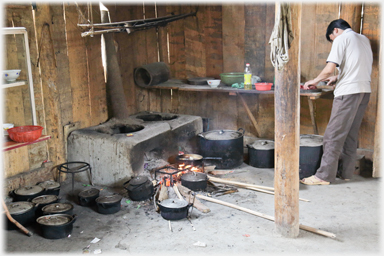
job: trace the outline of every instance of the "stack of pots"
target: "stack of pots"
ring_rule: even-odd
[[[202,133],[198,134],[199,138],[199,143],[201,154],[205,157],[221,157],[221,160],[209,160],[210,164],[216,165],[217,168],[222,169],[230,169],[235,168],[239,166],[243,163],[244,145],[243,138],[244,134],[244,130],[240,127],[237,131],[231,130],[217,130],[209,131]]]
[[[323,136],[317,135],[312,135],[304,134],[300,136],[300,145],[299,168],[299,178],[302,179],[314,175],[320,166],[321,160],[323,153]]]
[[[249,165],[250,165],[257,168],[274,168],[274,141],[270,140],[264,140],[260,139],[249,145],[247,145],[248,149],[249,159]]]

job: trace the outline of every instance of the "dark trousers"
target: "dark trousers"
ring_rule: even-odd
[[[323,150],[324,152],[321,160],[321,164],[315,175],[317,177],[325,181],[334,182],[336,177],[339,159],[341,160],[341,176],[345,179],[350,179],[354,173],[356,158],[356,153],[358,142],[358,132],[370,97],[370,93],[360,93],[356,94],[346,95],[334,98],[330,120],[325,131],[323,138]]]

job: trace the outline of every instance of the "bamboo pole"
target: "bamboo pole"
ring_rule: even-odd
[[[242,207],[216,199],[205,196],[198,194],[196,194],[196,198],[197,197],[204,200],[219,204],[233,208],[239,210],[249,213],[256,216],[264,218],[275,222],[274,217],[261,213]],[[336,235],[332,233],[304,225],[299,224],[299,228],[303,230],[304,230],[330,238],[336,238]]]
[[[239,182],[231,181],[226,180],[214,177],[208,175],[208,179],[213,182],[215,182],[234,185],[245,187],[252,187],[260,189],[269,190],[274,191],[274,188],[272,187],[263,186],[251,184],[243,183]]]
[[[256,188],[250,187],[244,187],[244,188],[257,191],[273,195],[276,193],[270,191]],[[306,202],[310,202],[310,200],[299,198],[299,200]]]

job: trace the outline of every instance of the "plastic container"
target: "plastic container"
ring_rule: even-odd
[[[8,130],[9,138],[14,141],[19,143],[30,142],[34,141],[41,137],[43,127],[39,126],[29,125],[25,126],[20,126],[9,129]]]
[[[244,89],[247,90],[252,90],[252,73],[251,68],[249,63],[247,63],[244,71]]]
[[[261,91],[266,91],[271,90],[272,84],[273,83],[269,83],[263,82],[265,83],[255,83],[255,89]]]
[[[222,82],[228,86],[231,86],[232,84],[239,83],[243,83],[244,81],[244,73],[240,72],[231,72],[229,73],[222,73],[220,74],[221,82]]]

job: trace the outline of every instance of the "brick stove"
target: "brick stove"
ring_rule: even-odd
[[[177,155],[179,151],[188,152],[197,152],[197,134],[203,132],[203,122],[201,117],[195,116],[154,112],[141,112],[123,120],[112,119],[102,124],[95,126],[81,129],[74,131],[69,135],[67,147],[68,153],[68,162],[79,161],[90,163],[92,170],[92,175],[94,184],[116,187],[120,186],[133,176],[141,175],[145,172],[144,164],[153,159],[160,159],[166,162],[170,158]],[[77,180],[88,184],[89,178],[85,172],[74,175]],[[150,175],[146,173],[144,175]]]

